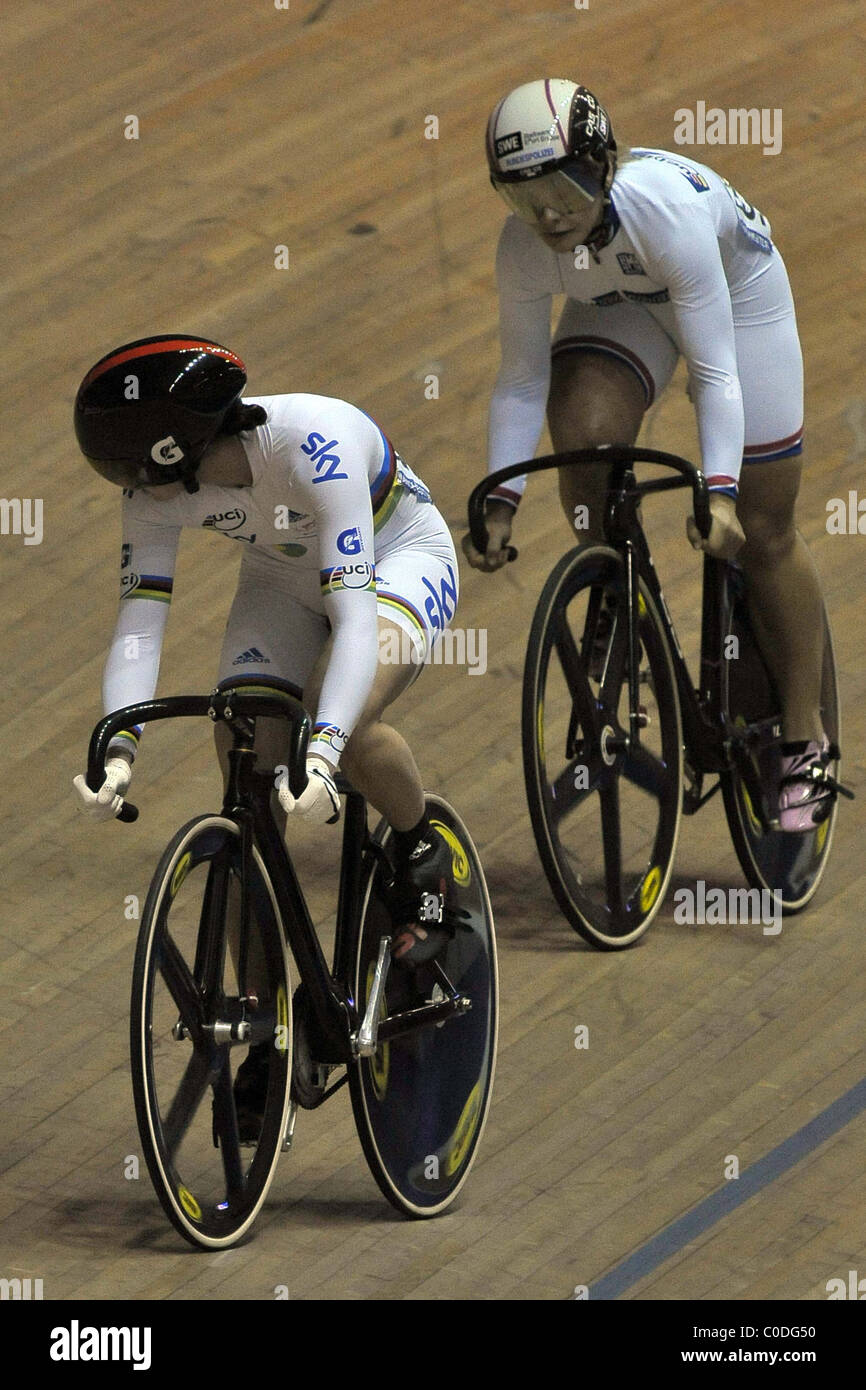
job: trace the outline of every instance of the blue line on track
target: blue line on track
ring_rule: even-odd
[[[635,1251],[589,1288],[589,1300],[613,1300],[704,1233],[724,1217],[746,1202],[844,1127],[866,1109],[866,1077],[800,1129],[744,1171],[738,1179],[732,1179]]]

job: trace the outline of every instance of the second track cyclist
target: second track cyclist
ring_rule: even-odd
[[[692,519],[687,523],[692,544],[719,558],[736,558],[746,574],[750,619],[778,689],[784,718],[778,822],[783,830],[806,831],[826,816],[830,766],[838,752],[826,739],[819,712],[824,631],[819,577],[793,518],[802,470],[803,369],[790,284],[767,219],[713,170],[682,155],[644,147],[618,152],[608,113],[588,89],[563,79],[544,79],[521,85],[501,100],[488,120],[487,155],[491,182],[511,211],[499,239],[497,266],[502,361],[490,408],[489,467],[493,472],[534,455],[546,415],[555,452],[613,444],[634,445],[647,408],[670,381],[680,353],[685,359],[711,501],[712,530],[703,542]],[[510,558],[509,538],[522,487],[514,482],[491,493],[487,511],[488,549],[482,556],[464,539],[470,564],[491,572]],[[562,504],[570,524],[580,503],[588,508],[588,524],[578,538],[603,543],[602,507],[606,478],[564,469],[559,472]],[[566,301],[551,345],[551,297],[562,294]]]

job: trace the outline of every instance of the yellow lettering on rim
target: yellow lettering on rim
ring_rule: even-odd
[[[647,874],[641,887],[639,899],[642,911],[647,912],[651,909],[657,899],[661,884],[661,871],[660,866],[653,866]]]
[[[181,858],[176,867],[172,876],[170,888],[170,895],[172,899],[176,894],[186,877],[191,866],[192,857],[191,852],[187,851]]]
[[[480,1116],[480,1082],[477,1082],[467,1098],[450,1143],[445,1165],[445,1172],[449,1176],[457,1171],[466,1158],[469,1147],[476,1130]]]
[[[467,855],[454,832],[436,819],[431,819],[431,825],[437,829],[451,849],[452,853],[452,870],[455,881],[460,887],[466,887],[470,883],[471,875],[470,863]]]
[[[202,1211],[197,1201],[189,1190],[183,1186],[177,1188],[177,1195],[182,1207],[188,1216],[196,1222],[200,1222],[202,1218]]]

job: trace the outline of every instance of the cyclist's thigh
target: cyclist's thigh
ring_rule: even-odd
[[[552,342],[551,383],[548,404],[548,422],[554,448],[557,452],[609,443],[634,444],[646,410],[669,382],[679,356],[675,344],[647,310],[627,302],[601,306],[567,300]],[[589,488],[594,491],[604,485],[604,474],[595,470],[560,470],[560,491],[564,507]]]
[[[376,573],[379,638],[379,658],[375,681],[357,727],[377,721],[388,706],[417,678],[429,661],[476,661],[476,644],[461,629],[459,643],[450,628],[459,597],[459,572],[455,550],[447,525],[436,508],[428,504],[419,509],[415,522],[392,544],[376,552]],[[314,710],[331,653],[331,642],[323,650],[305,687],[304,698],[308,709]]]
[[[328,636],[328,624],[321,605],[319,571],[296,570],[269,555],[247,550],[243,556],[238,585],[227,623],[219,665],[218,684],[224,688],[277,688],[299,698]],[[284,764],[287,750],[287,726],[282,720],[261,719],[257,721],[256,742],[259,768]],[[232,738],[225,726],[217,725],[214,733],[224,775],[227,765],[225,757]]]
[[[800,481],[803,425],[803,368],[793,303],[784,266],[778,256],[762,277],[745,317],[744,306],[735,306],[735,338],[745,420],[745,442],[738,503],[738,513],[751,548],[791,543],[794,526],[794,506]]]

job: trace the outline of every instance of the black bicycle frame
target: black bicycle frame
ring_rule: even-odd
[[[306,785],[306,754],[310,728],[309,716],[299,701],[286,693],[223,689],[208,697],[183,696],[145,702],[115,711],[97,724],[90,742],[86,780],[91,790],[97,791],[104,779],[104,762],[110,739],[122,729],[167,718],[208,716],[229,726],[233,736],[222,814],[239,824],[243,884],[249,885],[253,844],[258,846],[282,911],[284,929],[314,1014],[317,1063],[347,1063],[353,1060],[352,1037],[360,1022],[351,983],[364,877],[364,856],[370,852],[381,856],[368,833],[365,798],[337,777],[338,786],[346,795],[333,968],[329,970],[282,834],[270,809],[275,783],[271,775],[255,772],[254,725],[255,717],[280,717],[289,723],[288,783],[293,796],[299,796]],[[469,1000],[451,990],[449,997],[382,1020],[377,1034],[384,1040],[444,1019],[469,1007]],[[138,815],[137,807],[126,801],[117,819],[134,822]],[[240,980],[245,978],[246,932],[241,933],[242,946],[238,969]],[[250,920],[246,886],[241,901],[241,922]],[[451,986],[434,961],[433,969],[448,992]]]
[[[645,582],[656,604],[671,647],[682,716],[684,740],[696,772],[723,772],[730,764],[727,747],[731,731],[724,725],[725,679],[721,649],[729,615],[726,586],[723,581],[724,563],[704,555],[700,672],[700,687],[695,691],[636,511],[643,496],[688,486],[692,487],[695,518],[701,536],[708,536],[711,522],[709,495],[704,474],[690,462],[672,454],[638,447],[606,445],[596,448],[564,452],[512,465],[488,476],[476,486],[469,498],[469,524],[474,546],[483,554],[488,539],[484,522],[484,504],[490,492],[506,480],[527,474],[572,466],[608,464],[611,468],[603,526],[609,544],[623,556],[629,600],[630,704],[631,734],[634,738],[638,703],[637,622],[639,576]],[[673,468],[680,476],[638,484],[631,465],[644,462]]]
[[[328,967],[283,838],[271,814],[269,802],[275,784],[271,777],[255,772],[251,720],[260,717],[280,717],[289,723],[288,782],[293,795],[300,795],[306,783],[306,750],[311,725],[302,704],[286,693],[223,690],[208,697],[184,696],[146,702],[108,714],[96,727],[89,747],[87,782],[92,790],[98,789],[104,777],[104,760],[110,739],[122,729],[163,719],[209,715],[216,722],[225,722],[232,731],[234,743],[228,754],[229,774],[221,813],[239,824],[244,865],[243,882],[248,884],[253,842],[258,845],[285,917],[284,929],[310,999],[317,1026],[317,1040],[328,1054],[316,1059],[323,1062],[345,1062],[351,1059],[350,1032],[358,1024],[353,1001],[343,993],[337,982],[349,978],[351,939],[347,927],[358,907],[366,829],[365,802],[358,793],[349,793],[346,812],[333,979]],[[127,802],[119,819],[134,820],[139,812]],[[246,914],[249,906],[242,900],[241,913]]]

